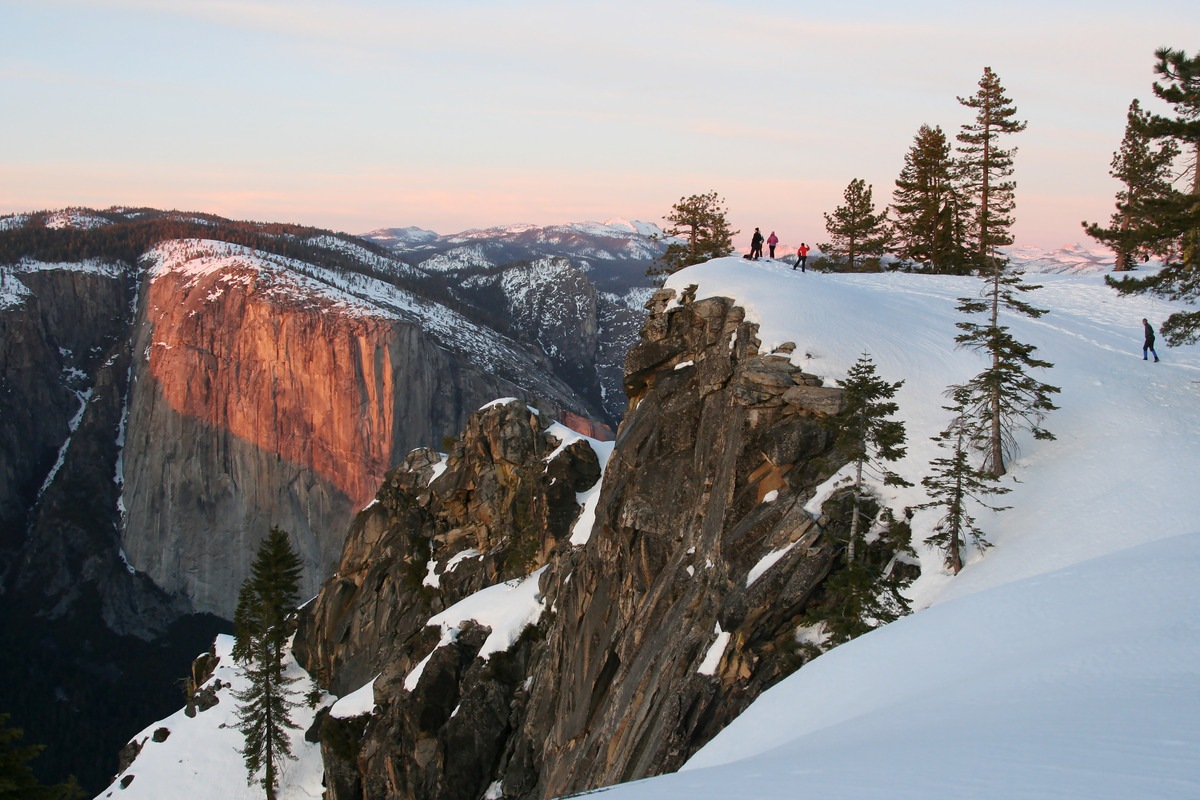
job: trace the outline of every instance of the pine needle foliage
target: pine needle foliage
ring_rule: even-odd
[[[290,709],[298,705],[290,688],[297,680],[284,675],[283,659],[290,630],[290,616],[297,606],[302,561],[292,548],[287,532],[273,526],[258,549],[250,574],[241,588],[235,615],[235,637],[234,658],[243,663],[248,683],[247,689],[237,692],[239,727],[244,736],[243,756],[250,784],[261,773],[259,780],[268,800],[274,800],[279,768],[285,759],[293,758],[287,732],[297,727],[290,718]]]
[[[1195,304],[1200,298],[1200,54],[1190,57],[1182,50],[1161,48],[1155,52],[1155,74],[1163,80],[1152,84],[1154,95],[1173,106],[1174,116],[1148,115],[1143,125],[1151,139],[1174,142],[1183,155],[1184,170],[1178,181],[1187,187],[1181,190],[1174,187],[1164,195],[1143,202],[1138,209],[1142,215],[1143,235],[1157,241],[1171,241],[1176,243],[1179,258],[1170,260],[1159,273],[1145,277],[1116,279],[1106,275],[1107,282],[1123,293],[1150,292],[1170,299]],[[1200,311],[1176,311],[1163,324],[1160,331],[1170,345],[1190,344],[1200,340]]]
[[[864,259],[869,257],[880,258],[889,244],[891,236],[886,210],[876,213],[872,194],[872,186],[861,179],[853,179],[844,192],[844,205],[838,206],[831,214],[825,213],[826,229],[831,241],[817,245],[823,252],[835,259],[843,260],[847,271],[853,272]]]
[[[973,465],[972,459],[977,450],[978,429],[967,409],[970,393],[965,386],[951,387],[954,404],[944,408],[953,415],[946,429],[932,439],[948,453],[931,461],[931,473],[922,479],[922,484],[931,500],[917,508],[940,508],[944,513],[925,542],[940,548],[945,555],[946,566],[956,575],[961,571],[963,564],[963,549],[968,538],[981,552],[991,546],[970,511],[972,503],[997,512],[1008,507],[991,506],[982,498],[1009,493],[1009,488],[998,485],[990,473]]]
[[[905,157],[905,163],[893,192],[892,217],[893,244],[897,256],[906,261],[921,263],[927,272],[947,274],[968,274],[971,263],[966,240],[970,201],[958,188],[955,182],[957,167],[951,155],[950,144],[941,128],[922,125]]]
[[[991,475],[998,477],[1006,473],[1006,461],[1017,453],[1015,431],[1026,428],[1038,440],[1051,440],[1056,438],[1041,425],[1047,413],[1057,408],[1051,398],[1060,392],[1060,388],[1037,380],[1028,372],[1033,369],[1050,369],[1054,364],[1035,356],[1036,346],[1018,341],[1007,326],[999,324],[1001,310],[1018,313],[1036,319],[1047,313],[1020,298],[1022,294],[1042,287],[1024,283],[1019,273],[1008,271],[1003,259],[992,259],[992,273],[978,298],[959,298],[958,310],[967,315],[986,314],[986,322],[961,321],[955,324],[963,332],[956,337],[957,345],[983,354],[990,363],[985,369],[965,384],[964,409],[969,418],[975,421],[981,433],[973,439],[979,442],[985,454],[985,465]]]
[[[849,370],[843,384],[843,408],[836,417],[838,447],[849,459],[853,466],[853,512],[847,548],[847,563],[854,564],[862,531],[861,516],[867,477],[873,477],[886,486],[912,486],[909,482],[885,466],[904,457],[906,434],[904,422],[890,418],[900,407],[892,400],[904,381],[889,383],[877,375],[875,364],[869,355],[864,353]]]
[[[683,240],[670,242],[661,257],[648,269],[647,274],[653,276],[665,276],[685,267],[728,255],[734,251],[732,238],[740,232],[730,229],[725,201],[714,192],[684,197],[674,204],[670,213],[662,218],[671,225],[664,233],[664,237]]]
[[[1113,250],[1116,254],[1115,271],[1132,270],[1137,253],[1167,257],[1176,243],[1174,237],[1160,230],[1154,220],[1154,211],[1172,194],[1173,166],[1179,155],[1178,145],[1172,139],[1165,139],[1157,146],[1149,133],[1148,124],[1151,116],[1141,108],[1139,101],[1134,99],[1129,107],[1124,137],[1111,162],[1110,174],[1123,185],[1116,195],[1116,208],[1107,227],[1085,221],[1083,225],[1087,234]]]
[[[865,546],[861,557],[852,562],[841,559],[821,586],[815,600],[805,613],[805,624],[820,625],[825,636],[820,649],[829,649],[910,613],[912,607],[901,591],[909,585],[917,572],[914,567],[900,568],[901,561],[916,555],[911,547],[911,528],[907,520],[896,520],[890,509],[884,507],[877,521],[877,535]]]
[[[77,800],[85,795],[73,778],[62,784],[47,786],[39,782],[30,764],[45,748],[41,745],[21,743],[25,733],[21,728],[9,727],[10,714],[0,714],[0,800]]]
[[[990,270],[998,248],[1012,243],[1010,229],[1014,221],[1016,183],[1009,179],[1013,173],[1016,148],[1005,149],[1000,146],[1001,137],[1021,132],[1026,129],[1026,123],[1015,119],[1017,111],[991,67],[986,67],[974,95],[957,99],[962,105],[975,111],[975,120],[963,126],[957,136],[959,157],[958,162],[960,184],[971,199],[975,212],[973,229],[975,257],[980,270]]]

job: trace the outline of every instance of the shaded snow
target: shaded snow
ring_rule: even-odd
[[[221,634],[215,641],[215,651],[221,661],[206,687],[220,681],[217,705],[190,718],[182,710],[147,727],[131,739],[143,743],[142,750],[128,770],[96,797],[126,800],[163,800],[167,798],[221,798],[225,800],[259,800],[263,795],[262,787],[248,784],[241,755],[244,739],[237,727],[237,701],[233,693],[248,686],[242,671],[232,660],[233,637]],[[281,770],[279,800],[314,800],[321,797],[323,772],[318,745],[304,741],[304,733],[315,717],[315,710],[301,701],[291,712],[291,719],[299,728],[288,732],[290,745],[297,759],[285,762]],[[287,675],[300,679],[295,685],[296,699],[301,700],[312,684],[308,677],[289,654],[285,662]],[[162,742],[154,741],[153,734],[164,728],[168,737]],[[128,786],[121,788],[122,780],[130,780]]]
[[[337,700],[330,709],[330,716],[343,719],[350,718],[372,713],[375,707],[374,696],[374,682],[380,676],[376,675],[367,684]]]
[[[491,629],[477,656],[486,661],[492,653],[506,650],[512,646],[525,628],[539,621],[543,608],[542,598],[537,590],[543,567],[525,578],[510,581],[485,588],[465,598],[444,611],[430,618],[426,625],[441,628],[442,636],[434,650],[454,642],[463,624],[470,620]],[[407,691],[416,691],[423,671],[431,656],[432,651],[405,677],[404,686]]]

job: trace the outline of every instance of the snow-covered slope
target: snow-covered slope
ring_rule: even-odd
[[[1193,488],[1200,469],[1200,348],[1161,349],[1162,364],[1141,361],[1140,319],[1161,323],[1173,306],[1157,298],[1119,298],[1093,269],[1079,275],[1036,275],[1045,288],[1030,298],[1052,312],[1041,319],[1005,321],[1056,367],[1040,377],[1062,388],[1059,407],[1046,424],[1059,438],[1051,443],[1027,440],[1008,480],[1010,511],[978,516],[995,547],[984,554],[973,553],[961,575],[950,579],[935,552],[920,547],[923,575],[911,590],[918,613],[824,655],[767,693],[677,774],[612,790],[610,797],[698,798],[823,796],[845,798],[1131,798],[1200,796],[1200,589],[1200,499]],[[953,349],[954,299],[979,290],[971,278],[805,275],[728,258],[679,273],[669,285],[700,284],[699,295],[737,296],[761,323],[764,348],[791,339],[811,371],[837,379],[863,351],[872,355],[885,379],[906,381],[898,399],[909,430],[909,453],[900,470],[916,482],[937,448],[928,440],[946,421],[941,390],[979,371],[978,357]],[[916,488],[887,491],[897,509],[923,500]],[[928,535],[933,511],[914,517],[916,535]]]
[[[937,552],[918,544],[923,576],[910,589],[917,613],[823,655],[771,690],[695,757],[681,773],[608,790],[608,797],[696,798],[821,796],[843,798],[1136,798],[1200,797],[1200,587],[1200,493],[1200,347],[1160,348],[1161,364],[1140,358],[1142,317],[1158,325],[1176,306],[1155,297],[1121,297],[1104,285],[1101,270],[1035,276],[1044,287],[1027,298],[1051,312],[1040,319],[1006,318],[1016,335],[1057,366],[1039,376],[1063,390],[1047,426],[1058,440],[1038,443],[1027,437],[1007,479],[1009,512],[976,515],[995,548],[969,554],[962,574],[949,577]],[[863,352],[871,354],[883,379],[906,381],[897,398],[908,433],[908,454],[897,469],[918,486],[881,492],[897,512],[926,500],[918,484],[937,448],[929,439],[948,422],[943,389],[980,371],[980,357],[954,348],[956,298],[980,291],[978,278],[902,274],[832,275],[794,272],[782,264],[726,258],[678,272],[667,285],[677,289],[696,283],[699,296],[735,297],[759,324],[763,351],[795,341],[794,362],[836,382]],[[198,749],[173,751],[178,778],[202,782],[209,769],[240,774],[240,760],[227,742],[220,760]],[[287,773],[280,798],[310,797],[309,767],[296,763]],[[919,510],[912,519],[917,541],[929,534],[936,512]]]
[[[101,798],[152,798],[159,800],[170,798],[220,798],[224,800],[257,800],[265,795],[260,785],[248,783],[242,761],[243,735],[238,728],[237,701],[235,693],[247,689],[248,681],[232,659],[233,637],[221,634],[215,641],[214,654],[221,660],[206,686],[215,688],[216,705],[189,718],[183,710],[149,726],[132,738],[141,748],[134,761],[135,767],[127,771],[96,797]],[[280,800],[321,797],[322,767],[318,744],[305,741],[305,731],[314,721],[315,709],[304,701],[289,713],[297,728],[288,733],[290,749],[297,759],[286,761],[282,767]],[[285,676],[297,679],[292,690],[301,695],[314,689],[311,680],[288,654],[285,663]],[[320,705],[328,705],[329,697],[324,695]]]

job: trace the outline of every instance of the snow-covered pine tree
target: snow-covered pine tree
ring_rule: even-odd
[[[289,687],[297,680],[285,675],[283,665],[284,648],[289,634],[289,617],[296,608],[302,564],[292,547],[287,533],[274,526],[257,551],[250,575],[242,585],[235,617],[235,654],[242,659],[249,686],[243,691],[237,692],[239,728],[244,734],[243,757],[251,784],[260,771],[264,774],[259,780],[269,800],[274,800],[278,781],[278,770],[284,759],[293,758],[287,732],[297,728],[288,711],[297,704]]]
[[[1026,128],[1026,123],[1015,119],[1016,109],[1006,95],[998,77],[990,67],[986,67],[975,94],[968,98],[958,97],[959,103],[976,111],[975,121],[963,125],[957,136],[959,157],[958,161],[960,185],[974,206],[974,252],[978,269],[986,273],[997,272],[1002,269],[997,248],[1013,243],[1010,231],[1013,220],[1015,182],[1007,179],[1013,174],[1015,148],[1005,149],[1000,147],[1000,137],[1021,132]]]
[[[905,164],[896,182],[892,206],[892,227],[896,254],[902,259],[923,264],[928,272],[965,275],[969,268],[966,237],[966,222],[970,201],[958,191],[954,181],[955,165],[950,153],[950,146],[941,128],[922,125],[905,157]]]
[[[1140,278],[1106,279],[1121,292],[1152,292],[1172,299],[1193,303],[1200,297],[1200,53],[1189,58],[1184,51],[1161,47],[1156,53],[1155,73],[1165,82],[1153,82],[1154,95],[1173,106],[1175,117],[1150,114],[1144,123],[1150,138],[1174,141],[1184,155],[1185,170],[1181,177],[1185,190],[1172,189],[1161,198],[1145,203],[1144,225],[1151,229],[1156,238],[1176,241],[1179,247],[1179,257],[1156,274]],[[1160,326],[1164,337],[1170,345],[1188,344],[1200,340],[1200,311],[1176,311]]]
[[[859,540],[862,535],[861,509],[866,479],[871,471],[879,481],[888,486],[912,486],[909,482],[886,467],[887,463],[897,461],[905,455],[906,430],[903,421],[890,419],[898,410],[898,404],[892,400],[904,381],[889,383],[878,376],[872,359],[865,352],[849,370],[843,384],[843,407],[836,419],[838,448],[848,456],[854,469],[853,490],[853,510],[846,557],[848,564],[854,564]]]
[[[886,209],[876,214],[871,187],[861,179],[853,179],[844,192],[845,204],[837,207],[832,214],[825,213],[826,229],[831,238],[830,242],[817,245],[823,252],[834,258],[846,260],[846,270],[852,272],[863,257],[881,258],[890,241],[890,228],[887,222]]]
[[[1156,147],[1147,130],[1149,116],[1135,98],[1129,107],[1124,137],[1111,162],[1110,174],[1123,184],[1116,196],[1116,209],[1107,227],[1085,221],[1083,225],[1088,235],[1114,250],[1116,256],[1115,271],[1131,270],[1134,256],[1139,252],[1162,256],[1170,252],[1175,242],[1174,237],[1160,238],[1162,234],[1153,223],[1153,210],[1172,192],[1173,165],[1179,154],[1179,148],[1173,140],[1167,139]]]
[[[684,240],[670,242],[663,254],[649,269],[647,274],[654,276],[664,276],[685,267],[728,255],[734,251],[732,240],[738,232],[730,229],[724,199],[713,192],[681,198],[663,219],[670,224],[663,236]]]
[[[998,485],[988,472],[973,466],[971,459],[976,450],[977,427],[967,413],[969,393],[964,386],[950,387],[954,403],[944,408],[953,414],[949,426],[932,439],[950,454],[934,459],[930,464],[932,472],[921,480],[930,501],[917,508],[941,508],[944,514],[934,526],[933,534],[924,541],[943,549],[946,564],[956,575],[962,570],[962,549],[967,537],[982,551],[990,546],[969,510],[971,501],[996,512],[1007,507],[989,505],[981,498],[1009,493],[1010,489]]]

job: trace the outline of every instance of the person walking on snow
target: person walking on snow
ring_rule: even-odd
[[[774,260],[775,254],[775,248],[779,241],[778,237],[774,231],[772,231],[766,241],[769,249],[769,257]]]
[[[806,244],[802,242],[798,249],[797,260],[797,264],[793,266],[793,271],[798,265],[802,272],[806,272],[806,262],[808,253],[810,248]]]
[[[1143,317],[1142,321],[1144,329],[1143,360],[1148,360],[1147,354],[1153,354],[1155,363],[1160,361],[1154,348],[1155,342],[1155,331],[1147,320]]]
[[[756,226],[751,243],[751,253],[750,255],[752,260],[757,260],[762,257],[763,237],[759,228]]]

